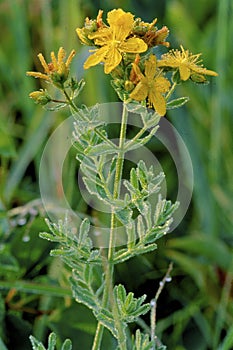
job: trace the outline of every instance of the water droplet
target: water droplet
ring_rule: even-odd
[[[22,237],[22,241],[25,242],[31,241],[30,240],[30,236],[28,235],[26,235]]]
[[[153,308],[156,304],[155,300],[153,298],[150,303],[150,304]]]
[[[163,280],[162,282],[161,280],[159,283],[160,286],[163,286],[164,284]]]
[[[171,282],[172,281],[172,277],[171,276],[167,276],[165,280],[167,281],[165,282]]]
[[[22,226],[26,224],[26,218],[24,217],[20,218],[19,218],[17,222],[18,224],[18,225]]]

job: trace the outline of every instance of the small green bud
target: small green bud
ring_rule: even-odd
[[[130,92],[134,89],[135,85],[129,80],[126,80],[124,86],[126,91]]]
[[[33,99],[35,102],[36,103],[41,105],[45,105],[51,101],[52,100],[50,96],[49,95],[46,90],[40,89],[42,90],[36,91],[34,91],[29,94],[29,97]]]

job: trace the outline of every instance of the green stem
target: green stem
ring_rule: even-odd
[[[131,145],[135,144],[140,137],[150,128],[151,128],[156,125],[157,124],[157,120],[156,119],[156,124],[154,122],[154,117],[153,120],[148,122],[148,123],[144,125],[142,129],[140,129],[140,131],[129,141],[128,142],[126,146],[125,147],[125,153],[131,146]]]
[[[123,165],[124,161],[125,147],[124,149],[125,143],[126,131],[127,127],[127,123],[128,113],[125,104],[123,104],[123,108],[121,126],[120,136],[119,143],[118,154],[116,166],[116,170],[114,186],[113,193],[113,199],[118,199],[120,195],[120,190],[122,175]],[[111,261],[113,257],[114,249],[114,237],[115,223],[115,219],[114,208],[112,208],[111,230],[110,232],[109,251],[108,259]]]
[[[167,94],[166,96],[166,100],[168,100],[170,96],[171,96],[175,89],[177,85],[177,84],[178,83],[174,82],[171,88]]]
[[[125,337],[124,332],[120,318],[119,318],[116,301],[113,294],[113,275],[114,271],[113,258],[115,250],[114,246],[115,242],[115,238],[114,233],[116,225],[116,220],[114,210],[112,207],[111,222],[110,235],[108,251],[108,257],[105,261],[105,287],[103,295],[102,306],[103,308],[107,307],[108,303],[110,302],[117,331],[119,335],[118,340],[119,345],[121,350],[127,350]],[[123,104],[123,108],[121,126],[120,136],[119,141],[118,154],[116,166],[116,170],[114,186],[113,193],[113,198],[118,199],[120,195],[120,187],[121,183],[124,160],[125,148],[124,149],[126,134],[128,113],[125,104]],[[102,340],[104,326],[99,322],[97,326],[96,332],[92,348],[92,350],[99,350]]]

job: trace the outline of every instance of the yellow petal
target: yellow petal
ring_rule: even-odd
[[[169,81],[169,80],[165,79],[167,78],[161,77],[157,77],[155,81],[155,90],[161,93],[164,93],[168,91],[171,85]]]
[[[63,61],[66,56],[66,53],[63,47],[60,47],[58,53],[58,60],[57,58],[58,68],[62,63]]]
[[[104,61],[106,54],[108,50],[108,47],[103,47],[99,49],[93,54],[88,57],[84,64],[84,68],[87,69],[100,63]]]
[[[42,65],[44,69],[47,74],[50,73],[49,67],[48,66],[46,62],[42,53],[39,53],[38,55],[39,61],[40,59],[41,65]]]
[[[135,100],[140,101],[141,101],[145,100],[148,94],[148,89],[147,85],[146,85],[141,82],[140,81],[132,92],[131,91],[130,97]]]
[[[56,72],[58,69],[58,65],[56,57],[54,52],[52,50],[51,54],[51,58],[54,69]]]
[[[180,65],[179,67],[179,71],[181,80],[185,81],[189,79],[191,72],[190,73],[190,68],[188,68],[188,67],[184,65]]]
[[[123,41],[129,34],[133,27],[134,20],[134,16],[130,13],[129,12],[125,12],[121,9],[115,9],[111,11],[110,11],[107,16],[107,20],[110,26],[114,33],[115,37],[116,40]]]
[[[115,68],[119,65],[122,59],[122,56],[116,48],[111,48],[107,53],[105,59],[105,63],[104,70],[105,74],[108,74]]]
[[[145,75],[149,80],[150,78],[150,80],[154,78],[156,71],[156,59],[155,55],[150,55],[149,59],[145,62]]]
[[[118,8],[120,9],[115,9],[109,12],[108,11],[107,20],[110,26],[122,26],[127,25],[130,27],[132,27],[134,22],[134,16],[129,12],[125,13],[122,9]]]
[[[123,52],[134,53],[138,53],[145,52],[147,49],[147,45],[142,39],[136,38],[131,38],[124,42],[123,42],[119,45],[119,49]]]
[[[65,65],[66,63],[66,67],[69,68],[70,65],[72,60],[76,53],[75,50],[72,50],[67,59]]]
[[[34,72],[28,71],[27,73],[26,71],[27,76],[31,76],[36,78],[40,78],[46,80],[50,80],[48,75],[38,72]]]
[[[164,116],[166,113],[166,102],[163,96],[159,93],[155,93],[155,91],[154,90],[150,90],[148,98],[150,103],[152,103],[154,108],[156,111],[160,116]]]
[[[198,67],[195,69],[191,69],[197,73],[205,75],[216,76],[218,76],[218,73],[214,72],[216,71],[209,70],[205,68]]]
[[[101,28],[95,32],[89,34],[88,37],[89,39],[94,40],[96,45],[98,46],[102,46],[106,44],[107,41],[112,40],[113,40],[113,34],[111,29],[109,28]]]

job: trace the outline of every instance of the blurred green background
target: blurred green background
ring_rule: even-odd
[[[158,249],[155,253],[136,258],[117,267],[116,280],[125,284],[128,291],[134,291],[136,295],[147,294],[149,299],[153,298],[170,260],[174,262],[173,277],[171,283],[167,284],[159,300],[157,315],[157,333],[169,350],[196,350],[233,349],[233,183],[232,179],[233,167],[233,97],[232,92],[233,70],[232,58],[233,4],[232,0],[163,0],[112,1],[76,0],[0,0],[1,41],[0,51],[0,245],[0,350],[26,350],[31,348],[28,339],[30,333],[44,341],[52,329],[60,334],[60,342],[66,337],[72,338],[74,349],[90,349],[95,328],[95,321],[90,311],[72,301],[68,281],[69,272],[59,261],[49,256],[51,245],[37,237],[39,232],[47,229],[44,222],[46,214],[41,203],[38,178],[40,161],[45,144],[52,132],[69,115],[69,111],[49,112],[36,105],[28,97],[29,92],[41,88],[40,81],[25,76],[27,70],[41,69],[36,55],[42,51],[48,60],[50,52],[62,46],[69,52],[74,47],[77,53],[72,66],[72,74],[85,78],[87,83],[79,101],[90,106],[97,102],[102,103],[118,100],[110,86],[108,77],[102,75],[102,66],[83,72],[82,65],[87,53],[86,48],[80,45],[75,33],[76,27],[81,27],[86,16],[95,18],[100,7],[105,11],[120,7],[149,22],[158,17],[158,27],[169,26],[171,47],[177,48],[181,44],[194,53],[202,52],[205,67],[219,72],[219,78],[212,78],[209,85],[195,85],[188,82],[179,87],[177,96],[190,96],[188,104],[182,108],[169,112],[167,116],[184,140],[191,156],[194,173],[194,190],[191,204],[183,221],[172,233],[158,242]],[[70,151],[67,157],[63,179],[56,178],[56,163],[50,154],[48,175],[53,181],[58,194],[63,183],[68,201],[75,210],[86,211],[85,205],[74,190],[77,186],[75,178],[76,170],[75,152]],[[151,145],[153,151],[161,160],[172,199],[177,190],[176,171],[168,154],[158,144]],[[115,349],[107,332],[104,339],[103,349]],[[62,148],[62,138],[58,146]]]

